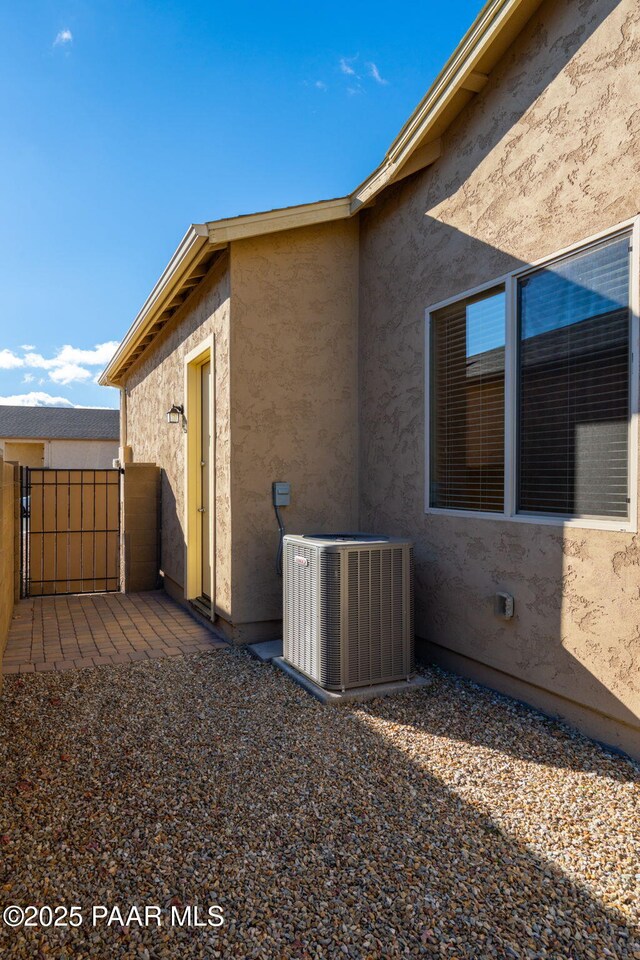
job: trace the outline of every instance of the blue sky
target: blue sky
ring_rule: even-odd
[[[95,378],[122,337],[190,223],[344,195],[371,172],[480,9],[481,0],[411,3],[285,3],[173,2],[129,0],[34,0],[0,6],[0,285],[0,402],[32,402],[117,407],[117,392],[95,385]]]

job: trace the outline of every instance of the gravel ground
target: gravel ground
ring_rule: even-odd
[[[84,922],[78,928],[0,928],[0,955],[4,958],[250,958],[459,958],[639,958],[640,815],[638,768],[515,703],[435,670],[429,687],[408,696],[339,709],[323,708],[271,666],[261,665],[240,651],[222,651],[70,673],[7,677],[0,706],[0,905],[79,905]],[[162,926],[91,922],[91,905],[120,906],[124,919],[131,906],[160,905]],[[204,916],[210,904],[220,905],[225,921],[221,928],[168,926],[172,906],[199,905]]]

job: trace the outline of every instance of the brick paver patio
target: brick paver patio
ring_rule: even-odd
[[[225,646],[207,627],[199,623],[184,609],[160,590],[136,594],[113,593],[35,598],[20,601],[16,606],[2,665],[3,674],[77,669],[105,664],[118,664],[148,658],[156,658],[207,650]]]

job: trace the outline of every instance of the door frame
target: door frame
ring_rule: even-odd
[[[214,335],[205,338],[184,357],[185,437],[184,517],[185,523],[185,600],[195,600],[203,594],[202,571],[202,539],[199,509],[201,498],[201,458],[202,428],[201,405],[201,368],[205,363],[210,362],[211,376],[210,445],[208,460],[211,466],[209,499],[211,524],[209,536],[211,580],[208,592],[211,599],[211,620],[215,617],[215,437],[216,430],[215,358]]]

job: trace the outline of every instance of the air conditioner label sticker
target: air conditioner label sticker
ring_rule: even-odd
[[[294,558],[294,562],[299,565],[302,566],[308,567],[309,566],[309,562],[307,558],[297,555]]]

